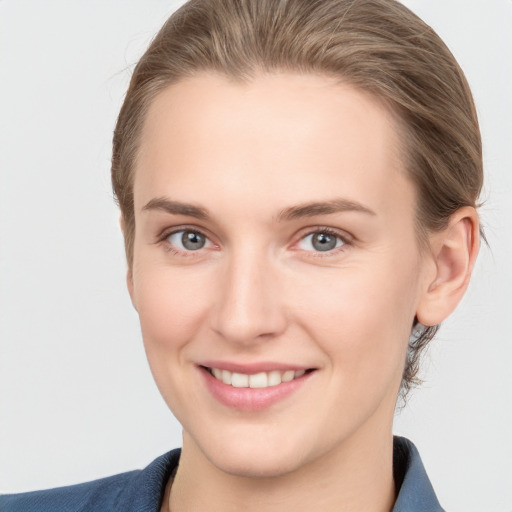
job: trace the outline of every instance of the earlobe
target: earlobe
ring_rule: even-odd
[[[463,207],[453,214],[447,227],[431,237],[432,256],[434,260],[435,270],[434,275],[430,275],[425,285],[425,289],[417,310],[418,321],[424,325],[431,326],[439,324],[443,321],[454,311],[467,289],[479,247],[479,227],[478,216],[475,209],[471,207]]]

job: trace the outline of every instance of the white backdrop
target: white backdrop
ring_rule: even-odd
[[[9,492],[64,485],[145,466],[158,455],[181,443],[180,429],[160,397],[146,363],[137,320],[124,288],[125,265],[117,211],[111,198],[109,168],[111,134],[132,67],[160,25],[180,2],[157,0],[59,0],[0,0],[0,491]],[[425,385],[411,396],[407,407],[396,419],[395,431],[412,439],[417,444],[441,502],[451,512],[503,512],[512,510],[512,350],[509,322],[512,312],[512,6],[511,0],[410,0],[406,3],[438,31],[464,67],[476,98],[483,134],[487,177],[481,213],[492,250],[482,249],[469,293],[452,319],[445,324],[425,363]]]

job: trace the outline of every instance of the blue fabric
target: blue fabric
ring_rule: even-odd
[[[0,496],[0,512],[155,512],[159,512],[166,484],[172,471],[179,462],[180,450],[176,449],[156,459],[142,471],[132,471],[85,483],[47,490]]]
[[[0,512],[159,512],[167,481],[179,462],[180,450],[176,449],[159,457],[143,470],[124,473],[86,483],[47,490],[0,496]],[[439,504],[415,446],[405,438],[395,437],[394,444],[394,470],[398,493],[398,497],[392,512],[445,512]]]
[[[414,444],[407,439],[400,437],[394,437],[394,464],[395,482],[399,484],[397,474],[401,475],[402,482],[399,486],[398,495],[392,512],[445,512],[438,501],[430,481],[427,475],[418,451]]]

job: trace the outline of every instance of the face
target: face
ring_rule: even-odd
[[[422,293],[424,263],[414,229],[415,192],[402,167],[395,128],[390,113],[372,97],[326,77],[286,74],[262,75],[243,85],[213,74],[203,74],[168,87],[153,101],[144,124],[134,186],[136,225],[133,266],[128,277],[131,296],[140,318],[145,346],[152,372],[164,399],[183,426],[185,442],[217,468],[235,475],[282,475],[391,433],[392,416],[404,366],[407,342]]]

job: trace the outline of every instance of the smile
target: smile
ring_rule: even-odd
[[[259,411],[270,407],[286,399],[290,399],[301,388],[308,387],[307,383],[311,381],[317,373],[316,368],[283,368],[278,370],[271,364],[244,365],[229,364],[223,363],[217,364],[213,363],[197,365],[207,389],[216,400],[225,406],[243,411]],[[230,366],[229,371],[225,366]],[[223,368],[219,368],[222,364]]]
[[[306,370],[295,370],[261,372],[253,374],[248,374],[233,372],[227,370],[215,368],[207,368],[210,374],[220,381],[227,385],[237,388],[264,388],[276,386],[293,380],[302,377],[306,372]]]

